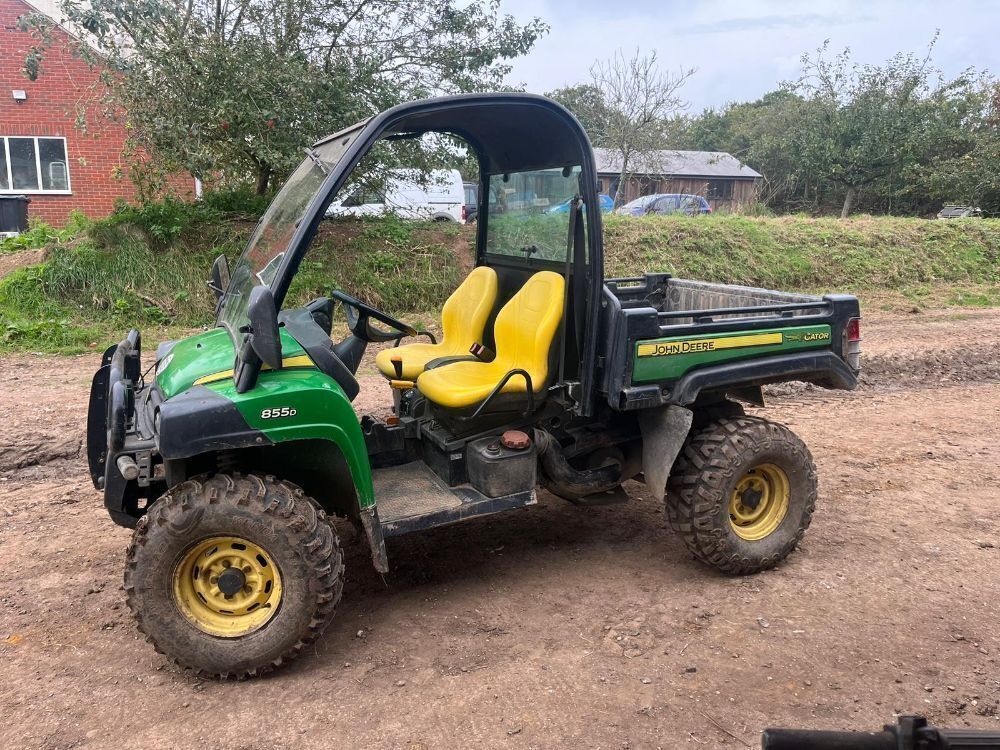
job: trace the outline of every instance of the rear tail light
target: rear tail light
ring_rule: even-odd
[[[464,222],[468,221],[468,207],[463,205],[462,208],[461,214],[462,218],[463,223]]]
[[[860,369],[861,337],[860,322],[861,318],[852,318],[848,322],[844,330],[844,345],[843,347],[844,357],[849,366],[857,373]]]

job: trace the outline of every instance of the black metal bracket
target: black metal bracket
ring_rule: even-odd
[[[423,330],[418,330],[416,336],[427,336],[432,344],[438,344],[437,340],[434,334],[429,331]],[[401,333],[395,337],[395,343],[393,344],[393,348],[399,347],[401,340],[408,335],[404,333]]]
[[[528,406],[527,410],[523,412],[523,416],[527,416],[534,411],[534,399],[532,379],[529,373],[522,369],[515,369],[508,371],[486,398],[471,415],[470,419],[476,419],[485,409],[500,393],[502,389],[512,377],[519,376],[524,378],[527,386]]]

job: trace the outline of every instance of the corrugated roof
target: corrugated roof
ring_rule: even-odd
[[[671,150],[661,150],[633,156],[629,169],[632,174],[667,175],[718,178],[761,178],[761,174],[740,162],[737,158],[726,152]],[[621,154],[614,149],[594,148],[598,174],[621,174]]]

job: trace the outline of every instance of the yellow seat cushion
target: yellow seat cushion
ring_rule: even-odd
[[[392,363],[392,357],[398,356],[402,358],[402,380],[415,380],[423,371],[428,362],[443,357],[468,355],[473,343],[482,343],[483,330],[496,302],[498,284],[496,273],[492,268],[481,266],[474,269],[449,298],[442,309],[442,338],[437,344],[425,343],[414,343],[381,350],[376,356],[376,366],[385,377],[392,379],[398,378]]]
[[[424,372],[417,379],[417,389],[433,403],[449,408],[469,407],[482,402],[510,370],[523,369],[530,374],[535,394],[545,389],[548,376],[550,351],[563,314],[564,306],[565,282],[561,275],[544,270],[533,275],[507,303],[497,316],[495,327],[496,358],[490,363],[474,361],[456,363]],[[515,376],[504,385],[502,393],[524,393],[528,389],[523,377]]]

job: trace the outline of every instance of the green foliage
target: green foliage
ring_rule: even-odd
[[[548,92],[545,95],[560,103],[576,115],[595,147],[613,147],[613,143],[607,139],[607,123],[611,116],[602,91],[599,87],[592,83],[582,83],[576,85],[568,86]]]
[[[973,147],[967,128],[970,117],[981,116],[983,105],[974,75],[969,71],[950,81],[928,65],[929,55],[923,58],[898,52],[882,66],[853,64],[847,51],[827,61],[825,45],[812,57],[803,57],[803,77],[789,88],[801,96],[800,123],[792,139],[792,149],[802,169],[840,188],[843,199],[842,216],[848,215],[860,191],[871,187],[890,195],[897,191],[898,176],[915,173],[939,155],[969,152]]]
[[[400,102],[440,93],[501,88],[511,59],[525,54],[548,28],[536,18],[521,26],[512,16],[501,13],[499,0],[458,3],[447,0],[302,0],[293,3],[270,0],[237,0],[225,3],[176,3],[163,0],[60,0],[60,9],[70,25],[89,31],[95,44],[79,44],[78,54],[102,68],[108,99],[91,108],[93,112],[126,112],[130,148],[141,148],[163,159],[166,167],[181,167],[198,176],[253,181],[259,194],[301,161],[303,147],[332,132]],[[51,21],[37,14],[27,20],[40,42],[27,53],[24,68],[30,78],[45,74],[44,57],[51,43]],[[157,224],[167,237],[173,233],[172,224]]]
[[[217,215],[238,216],[242,215],[250,219],[255,220],[263,214],[273,198],[272,193],[258,194],[253,186],[244,183],[229,187],[220,187],[205,191],[200,203],[209,211]]]
[[[461,267],[471,261],[467,235],[456,225],[428,222],[409,222],[393,217],[379,219],[341,220],[325,224],[300,269],[288,294],[296,305],[339,288],[377,307],[399,314],[439,309],[443,302],[461,280]]]
[[[856,209],[886,213],[923,215],[936,212],[943,202],[960,202],[1000,209],[1000,177],[996,166],[1000,153],[1000,89],[994,79],[970,70],[948,80],[932,66],[928,55],[896,54],[880,65],[859,65],[845,52],[828,60],[826,44],[812,55],[803,56],[801,76],[754,102],[737,103],[690,118],[671,147],[729,151],[765,175],[760,197],[777,210],[841,211],[845,215]]]
[[[763,218],[717,215],[696,217],[674,216],[649,216],[638,219],[614,216],[605,219],[606,275],[632,275],[641,270],[669,271],[680,277],[788,290],[862,292],[869,290],[902,291],[926,284],[1000,284],[1000,220],[932,221],[878,217],[859,218],[847,222],[799,217]]]
[[[729,152],[764,175],[758,198],[771,209],[782,212],[807,211],[813,214],[859,211],[908,215],[932,215],[946,202],[981,206],[988,214],[1000,216],[1000,85],[994,77],[968,69],[949,80],[932,65],[933,41],[925,55],[897,53],[878,66],[856,64],[847,51],[830,58],[828,44],[803,57],[800,75],[754,101],[733,103],[692,116],[676,114],[678,99],[654,117],[654,107],[639,104],[656,101],[649,93],[664,89],[638,65],[644,58],[616,59],[592,67],[590,81],[549,92],[580,119],[595,146],[614,149],[624,162],[622,173],[656,172],[656,150],[684,149]],[[619,119],[631,109],[632,116]]]
[[[679,216],[605,217],[606,276],[631,276],[646,271],[669,271],[680,277],[809,292],[849,291],[878,301],[888,292],[917,304],[1000,305],[1000,220],[934,221],[864,217],[844,221],[803,217]],[[185,330],[213,323],[214,298],[205,286],[213,257],[221,252],[234,260],[253,226],[247,221],[227,219],[192,221],[165,247],[153,242],[145,230],[119,219],[87,229],[78,237],[49,246],[48,261],[0,278],[0,351],[80,351],[108,346],[136,325],[152,338],[183,335]],[[340,288],[394,314],[410,317],[437,310],[471,267],[474,227],[385,219],[325,221],[288,294],[292,306]]]
[[[74,211],[65,227],[58,229],[50,226],[44,222],[32,219],[29,223],[29,229],[14,237],[0,239],[0,255],[45,247],[51,244],[63,242],[71,238],[89,226],[90,222],[83,214]]]

